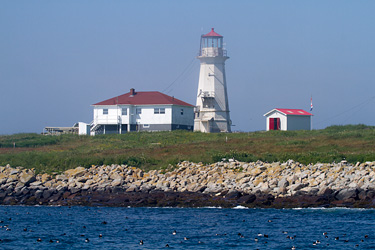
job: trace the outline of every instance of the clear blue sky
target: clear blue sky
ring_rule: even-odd
[[[246,131],[265,130],[265,120],[263,114],[274,108],[301,108],[309,111],[311,94],[313,98],[314,109],[313,127],[319,129],[330,125],[359,124],[375,125],[375,1],[231,1],[102,1],[88,0],[84,1],[10,1],[0,0],[0,118],[0,134],[9,134],[25,132],[41,132],[44,126],[71,126],[77,121],[92,122],[92,104],[128,92],[131,87],[139,91],[160,91],[194,105],[197,93],[199,66],[199,60],[195,59],[199,49],[200,35],[209,32],[212,27],[223,36],[230,59],[226,62],[227,85],[233,130]]]

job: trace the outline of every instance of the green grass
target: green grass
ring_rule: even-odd
[[[227,133],[208,134],[196,132],[181,131],[163,132],[136,132],[120,135],[81,136],[75,135],[48,136],[36,134],[18,134],[7,136],[0,136],[0,165],[22,166],[28,168],[35,168],[37,172],[59,172],[79,166],[88,167],[92,165],[126,164],[139,167],[145,170],[156,169],[165,169],[181,161],[186,160],[197,162],[210,163],[231,158],[247,162],[261,160],[266,162],[283,161],[290,159],[306,164],[320,162],[337,162],[345,159],[352,163],[368,161],[375,161],[375,127],[362,125],[348,125],[346,126],[332,126],[322,130],[304,131],[279,131],[240,133],[225,134]]]

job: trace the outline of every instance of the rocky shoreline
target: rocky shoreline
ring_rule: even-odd
[[[61,174],[35,174],[35,170],[18,167],[13,168],[8,165],[0,168],[0,205],[61,205],[68,206],[72,205],[93,206],[131,206],[138,207],[142,206],[161,207],[202,207],[206,206],[227,207],[243,206],[248,207],[277,208],[310,207],[344,207],[375,208],[375,162],[358,163],[354,165],[345,161],[329,164],[321,163],[305,165],[290,160],[284,163],[271,163],[257,162],[247,163],[230,160],[229,162],[218,162],[214,164],[206,165],[201,163],[183,162],[177,165],[174,169],[164,173],[160,170],[154,170],[146,172],[134,167],[123,165],[93,166],[89,168],[78,167],[68,170]]]

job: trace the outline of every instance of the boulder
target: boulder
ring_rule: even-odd
[[[284,177],[278,182],[277,186],[280,188],[284,188],[288,186],[289,186],[289,184],[288,180]]]
[[[68,179],[66,175],[56,175],[56,181],[68,181]]]
[[[19,177],[19,181],[25,185],[26,185],[26,186],[35,181],[36,181],[35,175],[31,173],[23,172],[22,172]]]
[[[250,195],[245,195],[239,198],[238,201],[240,203],[250,204],[254,202],[256,199],[256,195],[252,194],[248,194]]]
[[[118,186],[122,184],[122,179],[120,178],[116,179],[115,179],[111,182],[111,186],[113,187]]]
[[[297,184],[294,184],[290,186],[289,185],[289,190],[293,192],[293,191],[297,191],[307,186],[307,184],[301,183]]]
[[[40,199],[42,197],[43,193],[43,191],[41,190],[37,190],[34,195],[36,199]]]
[[[225,198],[230,199],[236,199],[240,197],[241,197],[241,193],[239,191],[235,190],[230,190],[225,196]]]
[[[87,171],[84,167],[78,167],[74,169],[70,169],[65,171],[65,175],[69,177],[79,177],[84,175]]]
[[[352,198],[357,198],[358,192],[358,190],[354,188],[355,189],[351,188],[348,188],[350,189],[343,189],[336,194],[335,197],[338,200],[346,200]]]

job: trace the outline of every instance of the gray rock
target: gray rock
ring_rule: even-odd
[[[68,179],[66,175],[56,175],[56,180],[59,181],[68,181]]]
[[[2,185],[6,183],[7,182],[7,178],[3,178],[1,179],[0,180],[0,185]]]
[[[235,190],[230,190],[225,196],[225,198],[232,199],[238,198],[241,197],[241,193],[239,191]]]
[[[321,196],[324,195],[322,196],[331,195],[333,193],[332,189],[331,189],[327,186],[323,186],[325,187],[320,188],[318,192],[317,191],[317,195]]]
[[[71,194],[77,193],[77,192],[81,191],[79,188],[75,187],[70,187],[69,190]]]
[[[139,188],[135,185],[131,185],[130,187],[126,189],[126,192],[135,192],[139,191]]]
[[[287,180],[285,176],[284,178],[283,178],[279,181],[277,186],[280,188],[283,188],[284,186],[284,188],[288,186],[289,186],[289,182]]]
[[[122,185],[122,179],[118,178],[119,179],[115,179],[111,182],[111,186],[113,186],[111,187],[118,186]]]
[[[299,184],[294,184],[290,186],[289,185],[289,190],[293,192],[296,191],[297,191],[307,186],[307,184],[301,183],[297,183]]]
[[[43,191],[41,190],[37,190],[34,195],[36,199],[40,199],[42,197],[43,193]]]
[[[358,194],[358,190],[356,189],[344,189],[340,191],[335,195],[335,198],[338,200],[346,200],[350,198],[354,198],[354,199],[356,198]]]
[[[35,175],[24,172],[22,172],[19,177],[19,181],[25,185],[29,185],[31,183],[36,181]]]
[[[46,190],[44,190],[43,193],[43,198],[47,199],[52,195],[53,191],[54,190],[48,189]]]

